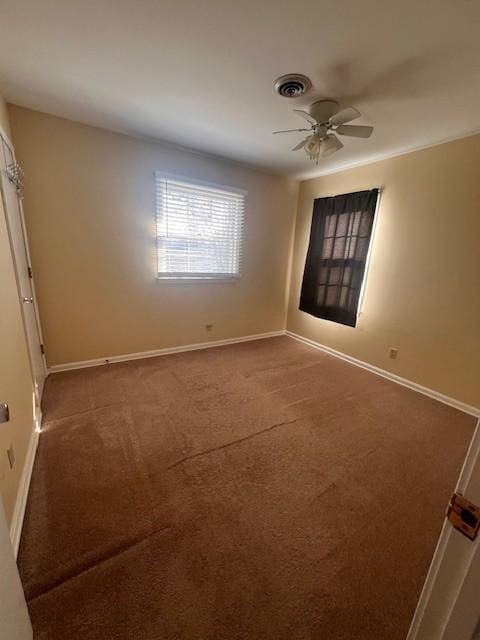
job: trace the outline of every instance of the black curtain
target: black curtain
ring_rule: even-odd
[[[356,324],[359,299],[373,225],[378,194],[378,189],[369,190],[314,200],[314,205],[309,246],[307,254],[300,299],[299,309],[314,316],[354,327]]]

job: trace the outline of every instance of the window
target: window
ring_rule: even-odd
[[[378,195],[378,189],[333,197],[316,199],[314,204],[310,240],[306,261],[300,300],[300,309],[314,316],[355,327],[373,226]]]
[[[226,279],[239,277],[241,273],[243,227],[246,192],[207,183],[203,183],[156,173],[157,262],[159,278],[174,279]]]

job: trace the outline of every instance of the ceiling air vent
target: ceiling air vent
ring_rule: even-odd
[[[274,82],[274,89],[276,93],[284,97],[291,98],[295,98],[300,96],[307,92],[311,88],[312,84],[309,78],[301,74],[288,74],[280,77]]]

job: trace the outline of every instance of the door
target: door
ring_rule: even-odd
[[[34,284],[24,220],[20,190],[15,182],[15,159],[13,147],[4,133],[0,131],[1,137],[1,148],[0,159],[1,179],[0,183],[3,201],[8,227],[10,242],[14,258],[17,283],[21,303],[23,319],[29,348],[29,355],[35,389],[36,419],[40,424],[41,412],[40,406],[46,375],[46,365],[43,350],[43,343],[36,300]]]
[[[473,541],[457,531],[446,519],[432,562],[417,609],[415,613],[407,640],[471,640],[480,638],[480,553],[480,535]],[[479,420],[455,491],[480,507],[480,420]]]
[[[14,556],[9,537],[3,508],[0,500],[0,640],[31,640],[33,635],[24,596],[16,566]]]
[[[24,461],[22,452],[27,450],[34,428],[33,402],[33,384],[18,296],[13,263],[2,201],[0,200],[0,343],[0,404],[7,403],[9,410],[0,410],[0,596],[0,640],[31,640],[32,633],[22,590],[15,563],[12,542],[16,536],[10,537],[8,530],[9,523],[11,535],[16,520],[15,516]],[[9,446],[16,453],[16,460],[11,467],[6,453]]]

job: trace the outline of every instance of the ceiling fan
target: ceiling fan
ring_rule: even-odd
[[[320,100],[311,105],[308,112],[303,110],[293,109],[294,113],[305,119],[311,127],[278,131],[272,133],[277,134],[291,132],[309,132],[309,135],[294,147],[293,151],[305,149],[308,157],[318,163],[320,157],[328,157],[344,146],[336,134],[343,136],[351,136],[361,138],[370,138],[374,127],[368,126],[346,124],[361,116],[359,111],[352,106],[338,111],[339,103],[334,100]]]

